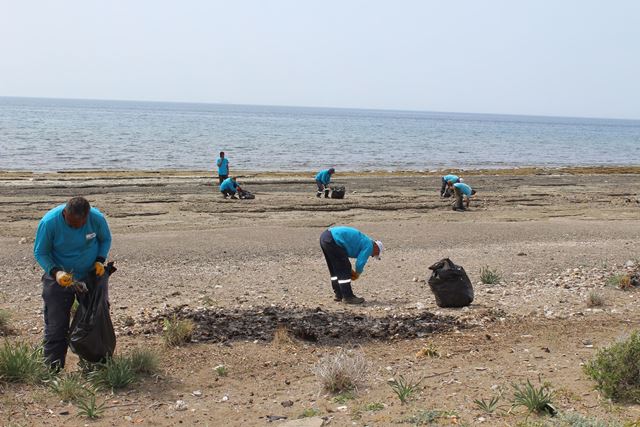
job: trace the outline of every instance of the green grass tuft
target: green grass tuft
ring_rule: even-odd
[[[489,266],[485,266],[480,269],[480,279],[483,284],[498,284],[502,280],[502,276],[498,270],[491,269]]]
[[[105,402],[100,403],[102,404],[97,404],[95,394],[90,394],[89,396],[83,399],[79,400],[76,404],[79,410],[77,415],[92,419],[98,419],[103,415],[105,407]]]
[[[124,357],[129,360],[131,367],[136,374],[145,375],[152,375],[158,372],[159,361],[157,353],[150,350],[139,348],[135,348]]]
[[[483,399],[479,399],[474,400],[474,403],[478,409],[482,411],[487,414],[491,414],[495,412],[498,408],[498,403],[501,397],[495,396],[488,400]]]
[[[133,383],[136,379],[136,373],[129,358],[121,356],[115,356],[109,359],[104,363],[96,365],[94,370],[87,375],[91,383],[98,388],[104,388],[114,390],[124,388]]]
[[[415,393],[418,389],[421,379],[416,382],[410,380],[406,380],[404,376],[400,375],[400,376],[389,381],[389,385],[397,396],[401,402],[401,404],[405,404]]]
[[[0,309],[0,335],[4,335],[5,336],[10,335],[11,331],[10,324],[11,315],[9,311],[4,309]]]
[[[528,379],[525,384],[517,385],[513,385],[514,390],[515,388],[513,407],[524,406],[530,413],[554,415],[558,412],[553,405],[554,392],[549,389],[547,385],[542,385],[538,388],[532,385]]]
[[[36,383],[45,380],[51,377],[51,373],[44,360],[41,347],[34,347],[27,343],[21,342],[11,343],[6,340],[4,344],[0,349],[0,382]]]
[[[308,408],[304,410],[298,418],[305,418],[314,417],[320,415],[320,410],[316,408]]]
[[[76,372],[77,373],[71,373],[61,377],[58,377],[50,381],[50,388],[59,396],[61,400],[68,402],[73,402],[78,401],[87,396],[88,392],[86,388],[82,377],[80,373]]]

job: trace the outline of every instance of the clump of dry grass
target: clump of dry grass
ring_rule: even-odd
[[[166,346],[178,346],[191,341],[192,335],[195,328],[195,325],[193,321],[189,319],[178,319],[175,315],[171,318],[164,320],[164,327],[163,336]]]
[[[419,359],[428,358],[426,357],[432,358],[436,358],[440,357],[440,353],[433,343],[429,343],[429,344],[420,349],[416,354],[416,358]]]
[[[605,300],[603,296],[599,293],[595,291],[592,291],[588,294],[586,303],[587,307],[591,308],[596,307],[600,307],[604,305],[605,304]]]
[[[279,348],[288,348],[295,347],[295,341],[291,337],[289,331],[285,325],[278,325],[274,333],[272,341],[272,346]]]
[[[360,351],[348,351],[341,349],[336,354],[326,355],[316,364],[313,370],[320,382],[324,390],[333,393],[340,393],[355,390],[366,381],[368,375],[369,365],[366,360],[364,354]]]

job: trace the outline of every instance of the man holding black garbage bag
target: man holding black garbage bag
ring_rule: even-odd
[[[98,209],[91,207],[89,202],[83,197],[73,197],[65,204],[56,207],[45,214],[38,225],[34,246],[34,256],[44,271],[42,278],[44,307],[44,356],[47,363],[56,369],[64,368],[69,339],[70,313],[79,284],[91,279],[95,280],[96,286],[103,286],[105,295],[108,278],[104,264],[108,256],[111,244],[111,234],[105,217]]]

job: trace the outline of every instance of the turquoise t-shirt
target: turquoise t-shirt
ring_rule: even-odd
[[[346,251],[348,256],[351,258],[356,258],[356,266],[355,271],[358,273],[362,273],[367,262],[373,251],[374,241],[369,237],[355,228],[344,226],[337,226],[329,229],[335,242]]]
[[[217,160],[218,170],[218,174],[221,175],[227,175],[229,174],[228,165],[228,159],[226,158],[220,158]]]
[[[91,208],[86,223],[80,228],[73,228],[66,223],[62,213],[66,204],[56,207],[45,214],[37,228],[34,246],[34,256],[47,275],[55,266],[69,273],[72,273],[75,279],[80,280],[85,279],[89,271],[94,268],[97,257],[107,259],[111,244],[111,234],[104,215],[96,208]]]
[[[471,196],[472,194],[472,190],[470,186],[464,183],[455,183],[454,186],[455,188],[459,189],[461,193],[467,196]]]

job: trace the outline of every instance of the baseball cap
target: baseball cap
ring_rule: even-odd
[[[377,240],[374,242],[379,249],[379,253],[378,256],[374,257],[377,258],[379,260],[381,255],[384,250],[384,247],[382,242],[378,240]]]

